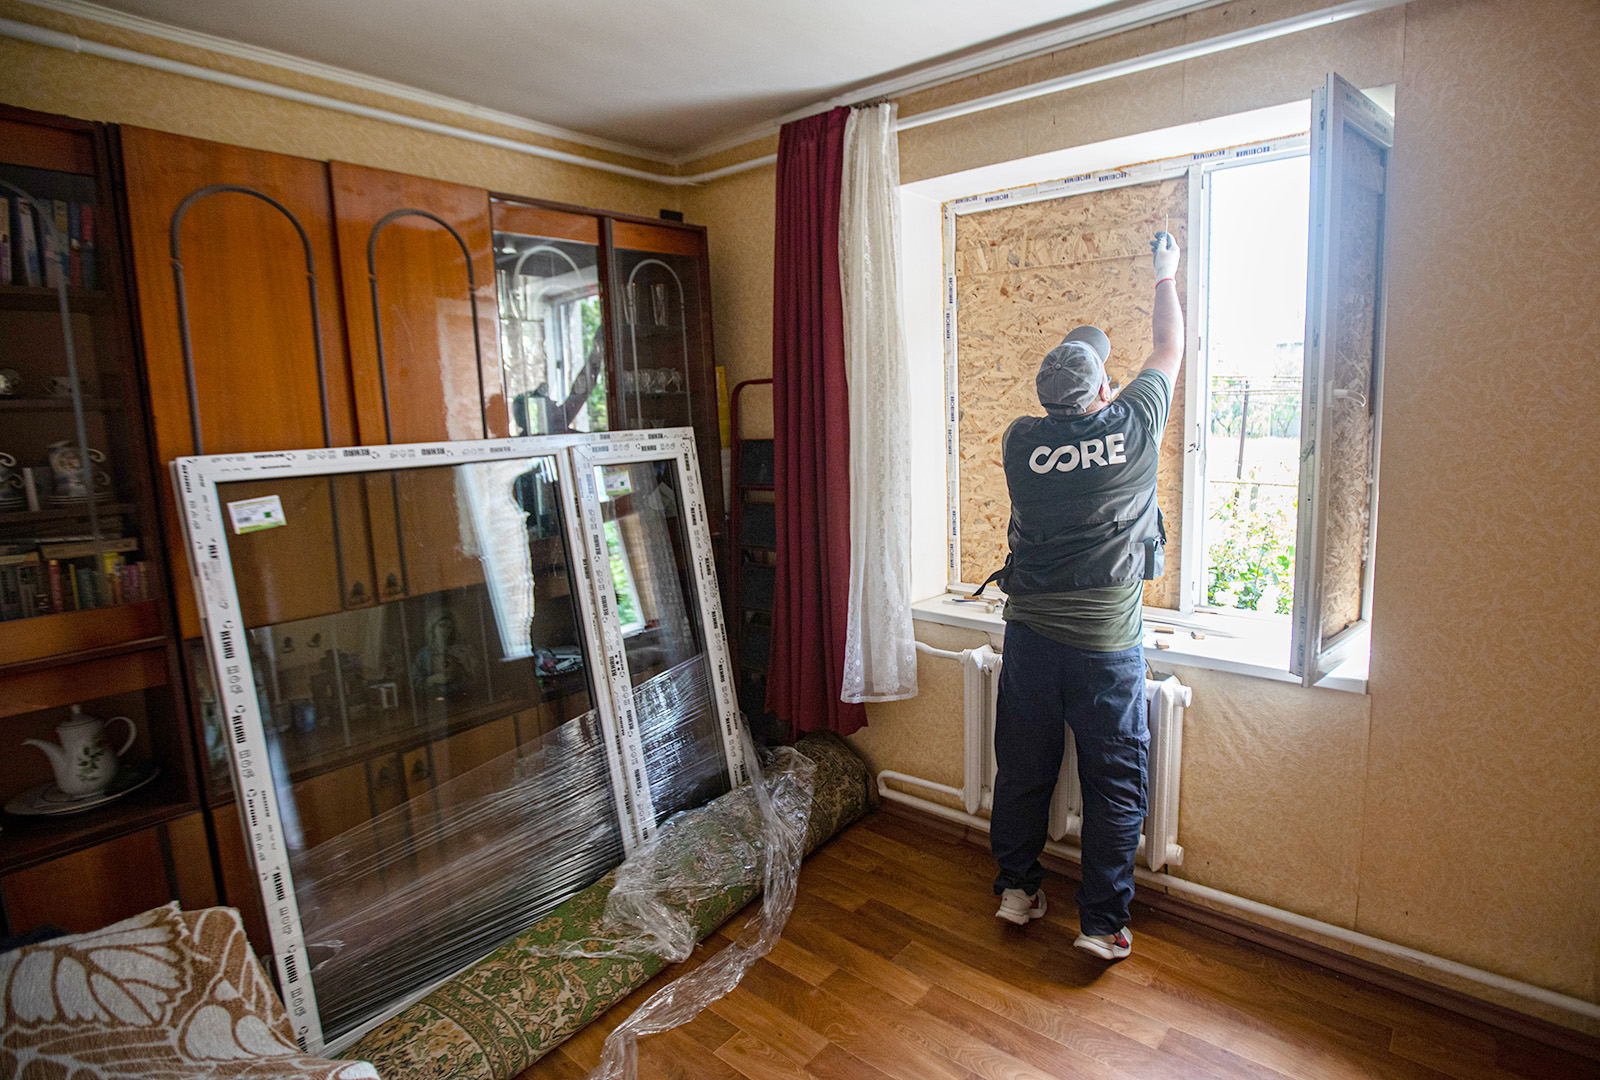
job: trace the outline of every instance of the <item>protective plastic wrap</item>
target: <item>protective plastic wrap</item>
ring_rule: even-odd
[[[679,811],[704,804],[729,790],[729,775],[706,670],[708,660],[702,653],[635,687],[633,693],[638,714],[656,820],[660,823]]]
[[[749,921],[734,943],[655,993],[607,1037],[600,1064],[590,1080],[637,1080],[637,1039],[688,1023],[712,1003],[729,993],[753,964],[773,949],[793,908],[811,812],[816,765],[791,747],[771,750],[761,779],[711,807],[674,816],[620,867],[606,905],[606,936],[530,952],[539,956],[576,957],[654,954],[674,963],[688,958],[698,940],[689,912],[695,902],[760,882],[765,893],[760,917]],[[729,801],[748,800],[754,812],[743,812]],[[746,752],[755,761],[756,750],[745,732]]]
[[[183,459],[174,465],[207,623],[207,651],[215,681],[207,745],[226,746],[272,936],[278,981],[302,1042],[312,1049],[342,1045],[514,936],[619,864],[658,824],[725,794],[745,770],[715,600],[714,568],[690,439],[672,437],[563,437]],[[732,869],[719,862],[700,887],[718,895]],[[588,464],[579,451],[591,443],[605,464]],[[574,474],[581,466],[587,493],[580,506]],[[737,850],[727,857],[749,868],[753,855]]]
[[[611,561],[614,590],[624,627],[624,647],[648,770],[655,821],[660,823],[679,811],[704,803],[730,790],[727,758],[711,687],[704,630],[697,612],[697,594],[678,463],[670,458],[596,467],[601,514]]]
[[[367,1018],[389,1015],[415,994],[460,969],[614,867],[624,854],[597,721],[591,712],[555,728],[532,744],[500,756],[290,860],[324,1030],[344,1032]]]

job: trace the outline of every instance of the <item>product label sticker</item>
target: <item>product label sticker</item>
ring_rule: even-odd
[[[253,499],[238,501],[227,504],[228,509],[235,533],[239,535],[284,526],[286,522],[280,498],[277,494]]]

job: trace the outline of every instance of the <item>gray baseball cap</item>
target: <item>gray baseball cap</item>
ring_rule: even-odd
[[[1110,350],[1109,339],[1103,331],[1094,326],[1079,326],[1068,333],[1061,343],[1045,355],[1036,378],[1036,387],[1041,404],[1049,410],[1070,413],[1083,413],[1095,399],[1107,378],[1104,366]]]

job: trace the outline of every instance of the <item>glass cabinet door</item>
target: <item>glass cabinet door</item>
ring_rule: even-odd
[[[684,231],[618,221],[613,230],[612,275],[617,301],[614,306],[617,349],[614,430],[690,426],[713,390],[705,376],[700,264],[697,237]]]
[[[599,219],[497,200],[492,203],[496,274],[499,300],[502,361],[515,436],[608,430],[608,412]]]
[[[0,245],[0,621],[93,611],[151,601],[160,593],[140,533],[139,448],[128,427],[137,420],[138,393],[120,364],[115,305],[99,258],[104,222],[91,153],[85,149],[80,172],[0,162],[0,230],[10,241]],[[58,281],[67,285],[72,357],[59,308]],[[7,146],[0,157],[25,148]]]

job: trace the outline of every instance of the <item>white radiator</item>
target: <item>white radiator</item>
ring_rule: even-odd
[[[1183,715],[1192,698],[1192,691],[1172,677],[1162,681],[1145,680],[1150,732],[1148,813],[1140,841],[1140,852],[1151,871],[1183,863],[1183,849],[1177,842]],[[986,645],[961,654],[964,674],[964,778],[961,794],[968,814],[991,808],[995,775],[994,728],[1002,656]],[[1050,811],[1048,834],[1052,840],[1081,836],[1082,804],[1074,742],[1069,731],[1062,765]]]

